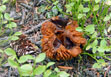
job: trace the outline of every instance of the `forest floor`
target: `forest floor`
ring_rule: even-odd
[[[42,35],[40,31],[41,27],[41,25],[44,21],[49,19],[50,17],[51,19],[51,16],[49,12],[53,11],[50,8],[48,11],[44,11],[44,8],[46,8],[50,5],[44,0],[17,0],[16,5],[10,4],[12,3],[7,4],[7,12],[9,12],[11,17],[15,18],[14,19],[14,23],[15,21],[17,24],[17,28],[14,29],[14,32],[19,31],[23,32],[22,33],[27,35],[29,40],[37,46],[38,46],[39,50],[38,53],[41,53],[41,41]],[[81,59],[79,55],[78,57],[71,59],[73,60],[67,61],[55,61],[56,63],[54,67],[56,67],[63,66],[67,68],[67,69],[64,69],[60,68],[60,69],[65,71],[69,73],[70,73],[71,77],[105,77],[106,74],[109,74],[106,76],[111,77],[111,74],[108,73],[109,69],[111,71],[110,65],[111,63],[110,61],[108,66],[107,64],[107,66],[102,68],[103,69],[97,69],[91,68],[92,66],[95,62],[95,60],[93,60],[90,56],[81,54],[82,58]],[[19,77],[17,69],[11,68],[7,63],[5,64],[1,67],[0,68],[0,77]],[[9,47],[9,43],[7,43],[2,46],[4,48]],[[9,32],[8,30],[3,37],[0,38],[8,37],[7,36]],[[47,59],[45,61],[46,63],[51,60]],[[68,66],[69,67],[73,68],[72,69],[68,69]],[[38,10],[42,11],[41,13],[39,12],[38,11]],[[58,15],[62,15],[60,14],[58,13]],[[53,18],[53,15],[52,16]],[[7,57],[6,58],[7,60]]]

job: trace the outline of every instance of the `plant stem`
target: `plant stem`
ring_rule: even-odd
[[[33,71],[33,77],[34,75],[34,71],[36,67],[36,60],[34,59]]]
[[[85,52],[81,54],[86,55],[87,55],[91,57],[95,60],[98,61],[94,56],[88,53]]]
[[[111,59],[105,56],[102,56],[103,58],[109,60],[110,62]]]

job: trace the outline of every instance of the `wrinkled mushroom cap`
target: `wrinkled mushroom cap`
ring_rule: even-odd
[[[86,39],[82,37],[83,33],[76,31],[76,29],[78,26],[77,21],[75,21],[67,19],[60,18],[57,16],[58,17],[54,17],[49,21],[47,21],[44,23],[42,25],[41,31],[43,35],[43,38],[41,39],[42,43],[41,45],[42,47],[42,51],[45,52],[46,52],[47,57],[51,58],[49,59],[60,60],[68,60],[73,58],[74,57],[78,56],[82,51],[82,45],[83,47],[86,43]]]

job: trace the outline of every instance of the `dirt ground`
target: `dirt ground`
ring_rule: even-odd
[[[17,0],[16,5],[12,5],[10,1],[8,5],[7,3],[7,12],[9,12],[11,17],[15,18],[14,19],[14,22],[16,22],[18,26],[14,30],[14,32],[19,31],[21,31],[28,36],[28,39],[37,46],[39,47],[39,49],[38,53],[41,53],[41,41],[42,35],[40,30],[41,28],[41,24],[46,20],[48,20],[47,16],[47,12],[52,10],[49,9],[48,11],[45,11],[41,13],[40,13],[36,10],[39,9],[42,5],[46,6],[50,6],[49,5],[45,0]],[[91,68],[92,66],[96,61],[94,60],[89,56],[85,55],[81,55],[82,59],[81,60],[79,56],[69,61],[54,61],[57,63],[52,67],[65,66],[71,67],[74,69],[62,69],[60,70],[64,70],[68,72],[69,74],[70,72],[71,77],[105,77],[106,74],[106,77],[111,77],[111,70],[110,66],[111,62],[109,62],[109,64],[105,67],[104,67],[101,69],[95,69]],[[19,75],[17,69],[15,69],[11,68],[7,63],[5,64],[1,67],[0,68],[0,77],[19,77]],[[10,31],[7,30],[5,34],[1,37],[0,38],[1,39],[7,37],[9,36],[7,36]],[[9,44],[10,43],[6,43],[0,47],[4,48],[9,47],[10,47]],[[51,60],[47,59],[45,61],[46,63]],[[65,1],[61,1],[61,7],[64,2]],[[59,12],[57,15],[61,15]],[[5,60],[8,58],[3,59]],[[43,8],[42,9],[43,11]]]

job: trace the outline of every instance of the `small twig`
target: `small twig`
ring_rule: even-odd
[[[106,77],[106,75],[110,69],[111,66],[109,65],[107,68],[107,69],[104,74],[104,77]]]
[[[28,30],[24,32],[21,33],[26,34],[33,32],[34,30],[38,30],[39,27],[41,27],[41,25],[45,22],[50,20],[46,20],[42,22]]]
[[[64,66],[58,66],[58,68],[63,69],[70,70],[68,69],[72,70],[73,68],[74,67]]]
[[[100,77],[100,73],[98,71],[97,73],[97,77]]]
[[[8,77],[11,77],[11,67],[9,67],[8,70]]]
[[[23,23],[28,24],[29,22],[27,21],[30,21],[32,16],[34,16],[32,14],[28,13],[26,16],[25,22]]]
[[[42,1],[46,1],[45,0],[41,0],[39,1],[38,1],[36,5],[38,6]]]
[[[25,11],[26,10],[22,9],[22,19],[20,23],[20,25],[24,24],[25,17],[26,17]]]
[[[30,10],[31,8],[32,10],[32,7],[24,3],[21,3],[19,4],[26,8]]]

